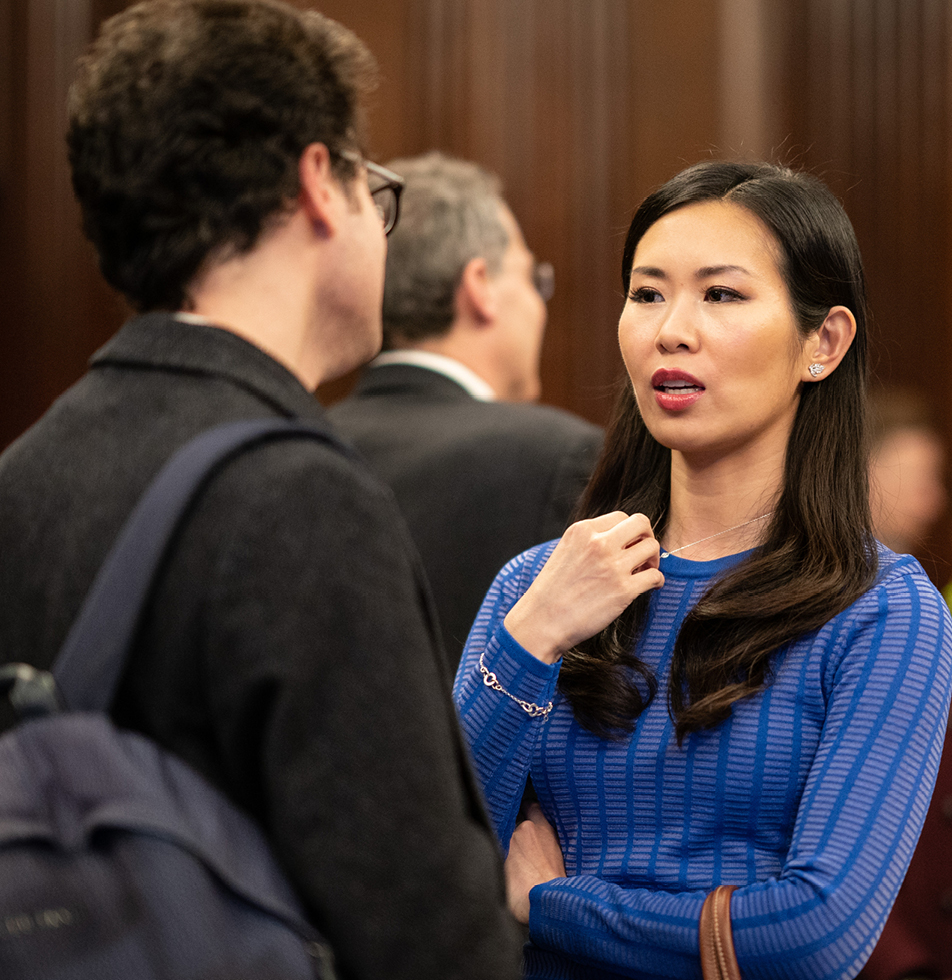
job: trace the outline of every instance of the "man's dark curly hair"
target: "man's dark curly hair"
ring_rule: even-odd
[[[69,98],[68,148],[74,189],[82,208],[84,230],[97,249],[102,275],[140,310],[188,308],[188,287],[206,262],[251,250],[266,227],[293,208],[299,189],[297,163],[305,147],[317,141],[329,147],[337,179],[351,180],[355,164],[340,156],[341,149],[363,149],[362,101],[376,82],[376,63],[361,41],[350,31],[318,13],[298,10],[277,0],[146,0],[107,20],[89,52],[82,59]]]

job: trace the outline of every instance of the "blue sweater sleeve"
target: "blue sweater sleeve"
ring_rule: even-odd
[[[554,542],[516,557],[500,572],[485,599],[469,636],[455,680],[454,695],[464,731],[474,757],[489,811],[504,851],[507,852],[526,784],[530,761],[544,718],[531,716],[514,700],[489,688],[480,669],[480,662],[495,675],[500,685],[513,696],[530,704],[545,705],[556,697],[558,665],[547,665],[532,656],[513,639],[503,624],[505,616],[538,573],[553,549]]]
[[[802,779],[791,792],[792,828],[786,853],[777,873],[760,879],[742,874],[712,839],[709,855],[696,850],[695,864],[709,868],[690,875],[693,888],[632,887],[592,874],[576,874],[535,887],[531,893],[530,937],[540,951],[534,976],[563,976],[558,970],[572,964],[565,976],[699,977],[697,921],[706,890],[723,881],[739,885],[731,903],[735,945],[744,978],[794,978],[826,980],[854,977],[872,950],[900,884],[922,825],[935,780],[952,685],[952,625],[946,605],[916,563],[901,561],[888,570],[872,590],[818,633],[793,645],[813,659],[823,713],[816,749]],[[510,564],[494,585],[475,627],[457,681],[457,700],[501,841],[508,843],[522,787],[541,729],[541,721],[519,717],[519,707],[479,683],[477,662],[482,652],[494,671],[506,670],[513,693],[545,697],[557,680],[557,667],[534,671],[525,654],[500,627],[502,617],[525,588],[547,553],[535,551]],[[743,765],[727,751],[720,754],[710,782],[727,779]],[[665,806],[692,806],[666,789]],[[546,962],[563,964],[547,973]],[[761,711],[770,711],[768,696]]]

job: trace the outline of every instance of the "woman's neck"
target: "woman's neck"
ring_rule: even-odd
[[[667,520],[661,539],[663,552],[692,560],[714,560],[758,546],[763,539],[782,486],[783,460],[751,466],[739,462],[719,460],[712,463],[690,459],[673,451],[671,466],[671,496]]]

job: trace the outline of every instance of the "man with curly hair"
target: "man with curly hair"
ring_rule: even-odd
[[[0,636],[4,659],[50,665],[101,562],[139,495],[173,452],[203,429],[231,420],[263,417],[324,418],[313,389],[369,359],[380,347],[386,233],[396,220],[399,179],[365,160],[361,104],[374,79],[374,61],[357,37],[327,18],[271,0],[148,0],[106,21],[71,90],[68,143],[75,190],[105,277],[139,312],[96,354],[88,373],[0,458]],[[505,907],[501,862],[461,741],[419,564],[390,496],[363,466],[315,439],[284,439],[248,450],[213,477],[178,534],[159,576],[111,714],[121,725],[143,732],[193,766],[261,824],[313,922],[329,940],[345,980],[499,979],[518,975],[518,932]]]

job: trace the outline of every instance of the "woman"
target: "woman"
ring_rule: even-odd
[[[628,379],[582,508],[583,516],[559,541],[525,552],[502,570],[483,604],[457,675],[455,697],[507,860],[510,906],[528,927],[527,978],[699,977],[698,919],[705,895],[719,883],[737,885],[731,904],[735,948],[744,977],[834,978],[855,976],[875,943],[911,855],[934,782],[950,690],[952,626],[945,606],[917,562],[877,546],[870,532],[865,419],[866,345],[864,277],[853,229],[833,194],[813,178],[772,166],[712,162],[686,169],[645,200],[631,224],[622,261],[626,303],[618,329]],[[514,827],[528,776],[541,802],[528,820]]]

